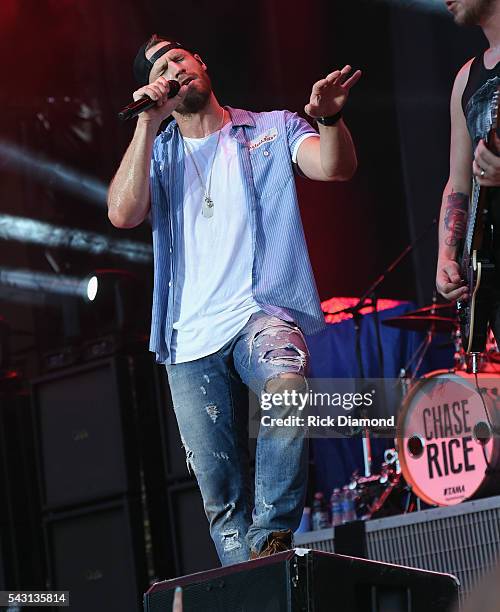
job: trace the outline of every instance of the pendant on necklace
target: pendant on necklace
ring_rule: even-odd
[[[210,218],[213,216],[214,212],[214,203],[212,199],[207,195],[205,195],[202,207],[202,215],[206,218]]]

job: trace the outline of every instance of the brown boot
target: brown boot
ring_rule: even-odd
[[[277,531],[273,532],[268,536],[266,544],[263,549],[259,552],[252,550],[250,558],[251,560],[272,555],[281,552],[292,549],[292,530],[287,530],[285,531]]]

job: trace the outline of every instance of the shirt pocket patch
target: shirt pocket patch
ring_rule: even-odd
[[[290,180],[293,180],[293,173],[290,152],[286,141],[282,135],[278,135],[276,130],[276,138],[262,142],[259,146],[249,150],[256,194],[259,199],[275,197],[286,187]]]
[[[248,144],[249,150],[251,153],[262,146],[275,140],[278,135],[278,131],[276,127],[273,127],[251,140]]]

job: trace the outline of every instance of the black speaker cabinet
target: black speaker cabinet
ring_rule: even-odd
[[[41,487],[44,510],[92,502],[126,493],[136,493],[139,489],[138,430],[137,392],[134,382],[134,360],[126,356],[118,356],[67,369],[32,381],[32,395],[41,471]]]
[[[33,434],[32,415],[29,392],[23,387],[17,387],[4,391],[0,379],[0,589],[37,590],[44,586],[43,541],[40,516],[41,508]]]
[[[149,589],[144,598],[144,612],[171,612],[175,586],[183,587],[184,609],[194,612],[422,612],[450,612],[457,601],[458,582],[453,576],[305,549],[296,549],[269,557],[155,584]]]
[[[201,495],[196,480],[168,487],[168,495],[171,535],[174,546],[175,574],[169,574],[176,576],[193,573],[218,567],[220,563],[212,540],[209,531],[209,525],[204,510]]]
[[[189,474],[186,464],[186,457],[182,445],[174,410],[166,371],[164,367],[155,367],[155,381],[159,412],[160,428],[160,433],[162,440],[162,457],[164,473],[164,477],[169,481],[188,478]]]
[[[4,563],[5,549],[3,541],[3,534],[0,528],[0,590],[6,590],[7,588],[5,577],[5,570]]]
[[[72,612],[106,611],[135,612],[139,609],[142,594],[149,583],[147,571],[146,540],[144,529],[144,519],[140,500],[124,500],[51,516],[45,519],[44,529],[45,533],[50,590],[70,590],[70,607]]]

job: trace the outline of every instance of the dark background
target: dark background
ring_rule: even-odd
[[[78,298],[17,289],[4,283],[3,271],[20,269],[83,279],[95,269],[123,269],[134,273],[138,280],[134,295],[135,330],[147,334],[150,316],[152,267],[112,256],[32,243],[28,240],[5,238],[6,214],[68,228],[69,237],[84,229],[115,239],[150,243],[149,224],[127,231],[112,228],[106,216],[105,191],[130,140],[134,126],[119,123],[115,114],[130,101],[134,88],[131,67],[137,48],[155,31],[177,39],[198,50],[209,69],[220,103],[257,110],[285,108],[302,113],[314,82],[347,62],[364,72],[351,94],[344,114],[358,148],[359,170],[350,183],[326,184],[297,179],[304,226],[321,299],[360,295],[409,243],[422,235],[439,213],[441,193],[448,174],[449,97],[455,73],[464,62],[486,46],[478,29],[459,30],[444,10],[425,8],[440,3],[369,0],[330,1],[256,0],[251,3],[199,0],[168,3],[158,0],[1,0],[0,8],[0,271],[0,400],[0,490],[10,487],[15,492],[0,509],[0,588],[2,584],[2,548],[21,551],[17,542],[25,542],[27,552],[35,550],[27,536],[39,537],[42,510],[46,542],[38,542],[31,566],[31,582],[5,577],[6,584],[41,585],[43,550],[56,545],[67,524],[82,519],[74,548],[87,541],[87,520],[113,512],[124,525],[143,503],[133,460],[119,502],[115,490],[111,509],[102,505],[108,492],[85,499],[80,509],[36,499],[35,468],[40,458],[40,431],[45,425],[39,397],[44,385],[59,392],[61,380],[73,380],[77,393],[87,369],[84,357],[74,369],[48,371],[47,355],[97,339],[113,329],[117,312],[102,311]],[[107,410],[124,421],[125,448],[138,449],[150,475],[165,472],[148,486],[154,523],[207,544],[208,536],[195,483],[186,480],[183,456],[171,411],[163,371],[142,363],[146,349],[143,341],[141,354],[115,356],[111,347],[101,370],[118,372],[102,389],[114,393],[112,402],[96,391],[95,415]],[[438,227],[429,229],[413,253],[381,286],[379,296],[428,304],[433,296]],[[191,557],[191,539],[176,543],[174,564],[167,544],[154,564],[163,577],[206,567],[208,562]],[[83,427],[92,389],[88,384],[72,406],[73,386],[60,402],[78,412],[78,428]],[[107,438],[101,447],[90,447],[89,456],[102,456],[104,465],[118,442]],[[48,449],[59,450],[62,426],[56,418]],[[98,197],[91,198],[78,184],[82,177],[96,182]],[[22,382],[12,391],[8,371],[16,371]],[[48,552],[48,565],[57,564],[57,553]],[[68,461],[66,478],[72,483],[73,465]],[[15,504],[33,511],[20,517]],[[154,387],[154,398],[140,396]],[[158,535],[157,540],[168,542],[170,535]],[[8,571],[22,573],[19,563]],[[131,413],[140,423],[129,423]],[[111,422],[105,411],[103,423]],[[179,520],[165,521],[169,514]]]
[[[154,31],[168,33],[199,50],[210,70],[220,102],[256,110],[287,108],[302,113],[313,82],[335,68],[348,62],[365,73],[351,94],[345,114],[358,150],[359,171],[348,184],[324,184],[298,179],[298,188],[309,249],[321,298],[360,295],[375,277],[438,215],[441,194],[448,172],[449,95],[456,70],[486,44],[478,30],[457,28],[445,11],[425,10],[426,3],[412,2],[413,8],[371,0],[290,2],[283,0],[256,0],[253,4],[191,0],[172,4],[151,0],[137,2],[109,0],[3,0],[0,6],[0,54],[2,65],[0,135],[2,142],[27,149],[33,164],[20,168],[4,154],[0,164],[0,213],[41,220],[57,225],[90,230],[115,237],[149,242],[148,225],[128,231],[114,229],[107,220],[105,207],[72,192],[49,177],[37,178],[37,162],[42,158],[108,184],[131,137],[133,126],[118,123],[115,112],[128,102],[134,86],[130,67],[137,48]],[[33,346],[39,351],[68,342],[68,336],[99,334],[99,326],[68,332],[60,299],[38,298],[39,305],[19,304],[20,297],[11,291],[2,299],[0,312],[14,328],[35,332],[34,340],[13,338],[14,348]],[[409,259],[384,283],[380,295],[429,303],[433,292],[437,228],[432,228]],[[44,248],[0,239],[0,265],[51,272]],[[82,278],[96,267],[134,267],[116,258],[52,249],[51,253],[63,272]],[[149,315],[151,267],[139,266],[136,271],[144,280],[144,318]],[[88,116],[82,119],[82,103]]]

